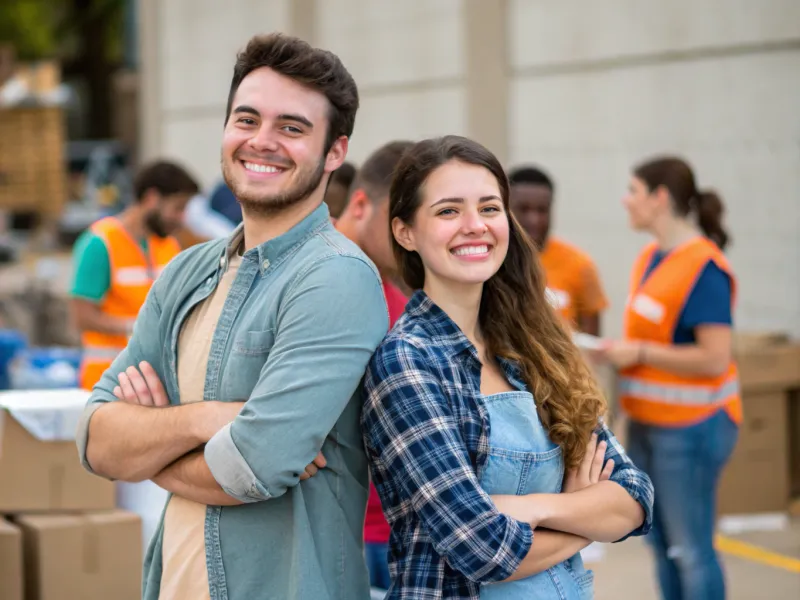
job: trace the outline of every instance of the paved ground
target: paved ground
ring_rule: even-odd
[[[721,541],[720,547],[727,550],[722,553],[728,587],[727,600],[800,600],[800,519],[795,518],[788,530],[777,532],[762,532],[728,536]],[[605,557],[591,565],[596,575],[596,600],[657,600],[659,597],[655,583],[653,564],[649,549],[642,540],[632,539],[618,545],[607,545]]]

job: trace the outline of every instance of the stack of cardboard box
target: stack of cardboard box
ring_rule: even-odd
[[[12,393],[0,393],[0,600],[88,600],[101,599],[136,600],[141,597],[141,573],[142,551],[141,524],[138,515],[115,509],[115,492],[113,484],[85,472],[79,463],[74,441],[64,431],[74,432],[75,414],[80,412],[81,401],[76,401],[75,392],[64,400],[68,412],[25,410],[17,398],[9,402]],[[57,394],[69,395],[69,391],[36,392],[36,401],[46,396],[44,403],[53,406]]]
[[[800,344],[791,342],[785,334],[737,334],[735,341],[735,357],[739,368],[743,403],[744,417],[735,451],[723,474],[719,491],[718,506],[720,515],[743,515],[759,513],[788,513],[793,492],[800,495],[800,391]]]

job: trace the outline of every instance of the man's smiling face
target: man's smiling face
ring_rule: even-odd
[[[222,168],[224,179],[245,210],[257,214],[268,214],[280,211],[302,201],[318,188],[326,168],[326,136],[329,126],[329,103],[326,96],[266,67],[262,67],[251,72],[243,79],[234,96],[229,117],[225,126],[222,148]]]

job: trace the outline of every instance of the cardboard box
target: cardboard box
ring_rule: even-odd
[[[800,386],[800,344],[786,343],[778,343],[759,346],[753,346],[737,349],[735,357],[739,370],[741,385],[744,392],[751,390],[789,390]]]
[[[790,482],[790,493],[793,499],[795,499],[798,509],[800,509],[800,389],[796,389],[791,392],[789,396],[789,444]]]
[[[23,532],[26,598],[32,600],[140,600],[141,594],[142,547],[140,519],[135,514],[117,510],[79,515],[21,515],[16,520]]]
[[[800,386],[800,344],[788,343],[786,335],[773,333],[755,334],[737,334],[735,342],[735,357],[739,370],[743,404],[744,420],[740,429],[738,442],[730,461],[723,472],[718,493],[718,510],[721,515],[784,512],[788,510],[792,489],[791,473],[793,460],[791,446],[794,442],[790,424],[791,404],[791,390]]]
[[[0,600],[23,600],[23,550],[22,535],[19,528],[0,518]]]
[[[718,511],[720,515],[785,512],[789,502],[789,464],[787,420],[787,394],[782,391],[744,394],[744,420],[740,428],[738,441],[730,461],[723,472],[718,492]]]
[[[778,344],[788,343],[790,340],[789,335],[785,332],[747,332],[733,331],[733,342],[734,352],[745,351],[748,349],[756,348]]]
[[[80,415],[87,393],[79,390],[44,390],[44,391],[0,392],[0,513],[9,513],[43,511],[78,511],[111,509],[115,507],[115,489],[113,483],[85,472],[79,461],[74,439],[75,426]]]

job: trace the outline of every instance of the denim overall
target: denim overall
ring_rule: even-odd
[[[512,391],[482,397],[490,420],[490,447],[488,459],[481,476],[481,487],[491,495],[522,495],[540,493],[561,493],[564,470],[561,448],[551,442],[539,419],[532,396],[529,392]],[[484,585],[481,589],[481,600],[593,600],[593,573],[584,568],[580,553],[569,559],[545,571],[522,580]]]

